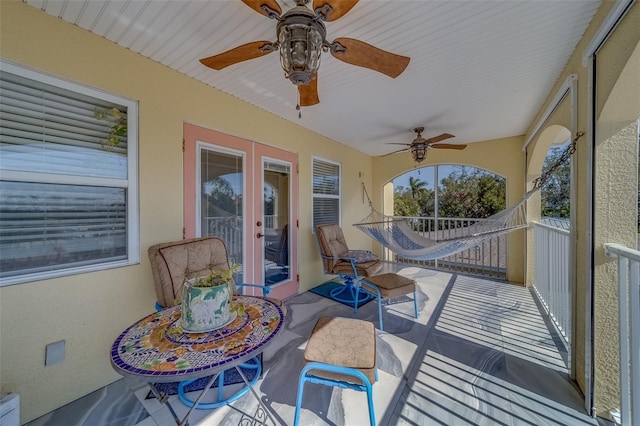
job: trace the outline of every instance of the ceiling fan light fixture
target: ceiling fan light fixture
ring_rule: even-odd
[[[426,157],[427,149],[427,145],[423,143],[420,143],[416,144],[412,144],[410,148],[410,152],[413,159],[416,163],[419,163],[423,161]]]
[[[277,32],[281,64],[287,78],[297,85],[307,85],[314,79],[319,67],[321,54],[326,35],[325,25],[305,6],[298,6],[286,13],[277,25]]]

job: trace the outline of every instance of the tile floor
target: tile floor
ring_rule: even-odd
[[[598,425],[584,412],[582,396],[568,379],[565,353],[556,335],[546,322],[529,289],[494,280],[391,264],[386,269],[415,279],[418,283],[419,319],[413,318],[413,303],[406,296],[384,307],[384,331],[377,330],[377,348],[379,380],[373,387],[376,417],[378,425]],[[264,354],[263,378],[254,387],[278,425],[289,425],[293,423],[298,374],[302,367],[305,343],[318,317],[325,315],[354,317],[353,309],[308,291],[285,301],[288,311],[285,328]],[[114,425],[162,426],[175,424],[168,407],[148,398],[148,389],[143,383],[123,379],[29,423],[28,426]],[[300,425],[367,425],[368,421],[365,394],[354,391],[307,384]],[[260,424],[259,406],[253,395],[247,394],[232,404],[215,410],[195,410],[190,419],[190,425],[239,425]],[[371,302],[360,309],[355,317],[373,322],[378,326],[376,303]],[[179,415],[186,413],[187,408],[172,395],[169,402]]]

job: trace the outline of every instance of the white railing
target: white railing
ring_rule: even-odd
[[[572,326],[572,293],[569,279],[570,263],[570,231],[539,223],[533,222],[535,254],[534,263],[534,290],[564,341],[566,348],[570,350]]]
[[[393,260],[403,263],[428,267],[432,268],[450,270],[497,277],[506,279],[506,264],[507,260],[506,235],[500,235],[485,241],[479,246],[470,248],[450,256],[434,260],[415,260],[405,258],[392,254]],[[464,234],[464,229],[475,223],[484,221],[484,219],[464,218],[438,218],[437,225],[434,217],[399,217],[393,217],[405,219],[416,233],[426,238],[439,240],[459,237]]]
[[[202,233],[203,236],[215,236],[221,239],[225,243],[229,257],[235,262],[240,263],[243,261],[242,253],[243,235],[242,216],[220,216],[218,217],[205,217],[205,227]]]
[[[640,425],[640,284],[639,280],[640,270],[640,251],[634,250],[618,244],[612,244],[606,243],[604,247],[606,255],[618,258],[619,312],[620,342],[620,365],[621,399],[620,418],[622,426]]]
[[[267,229],[277,229],[278,227],[278,217],[274,215],[265,215],[264,218],[264,228]]]

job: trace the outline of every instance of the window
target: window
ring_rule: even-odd
[[[313,230],[317,225],[328,224],[340,224],[340,186],[340,182],[341,178],[340,173],[340,164],[331,162],[313,157],[313,180],[312,184],[313,204]]]
[[[137,180],[137,106],[136,102],[27,69],[3,61],[0,73],[0,286],[133,264],[139,261]]]

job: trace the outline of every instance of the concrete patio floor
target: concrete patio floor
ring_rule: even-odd
[[[542,315],[530,291],[522,287],[500,281],[387,263],[385,271],[394,271],[417,281],[419,318],[413,318],[413,304],[408,296],[383,307],[385,331],[377,330],[377,363],[380,379],[373,387],[377,425],[598,425],[597,421],[586,414],[582,396],[568,377],[567,356],[558,337]],[[304,364],[303,353],[306,342],[317,319],[324,315],[351,317],[371,321],[378,327],[377,305],[371,301],[354,313],[352,308],[306,291],[285,301],[287,312],[284,329],[264,354],[263,376],[254,388],[278,425],[291,425],[293,421],[298,375]],[[175,425],[169,409],[154,399],[147,399],[148,387],[141,382],[119,380],[103,390],[98,403],[76,401],[29,424],[33,426],[66,424],[105,424],[153,426]],[[369,422],[365,393],[313,384],[306,384],[300,425],[365,425]],[[233,425],[260,424],[259,406],[253,395],[247,394],[230,405],[214,410],[195,410],[191,417],[191,425]],[[169,401],[180,416],[188,409],[173,396]],[[119,402],[108,402],[115,397]]]

